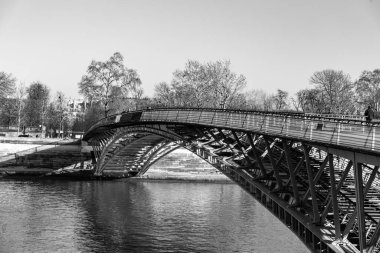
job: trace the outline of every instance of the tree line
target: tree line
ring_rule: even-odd
[[[339,114],[361,114],[368,105],[378,109],[380,96],[380,69],[363,71],[357,80],[353,81],[349,75],[340,70],[327,69],[313,73],[309,80],[309,87],[298,91],[295,95],[290,97],[288,92],[284,89],[278,89],[274,95],[259,89],[247,90],[247,82],[244,75],[235,73],[231,69],[231,62],[227,60],[221,60],[203,63],[195,60],[189,60],[185,63],[184,68],[175,70],[171,82],[158,82],[154,87],[154,95],[150,97],[144,96],[142,82],[136,70],[126,66],[122,55],[117,52],[105,61],[91,61],[86,71],[78,83],[78,91],[85,98],[81,104],[81,110],[77,111],[69,105],[67,96],[62,92],[57,92],[53,97],[47,85],[37,81],[32,83],[28,86],[16,80],[11,74],[0,72],[0,126],[16,127],[20,131],[24,127],[45,129],[46,134],[54,137],[52,133],[74,131],[85,131],[94,123],[100,119],[109,115],[126,111],[152,107],[183,107],[260,110],[291,110],[310,113]]]

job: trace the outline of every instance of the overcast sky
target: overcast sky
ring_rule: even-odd
[[[142,80],[145,94],[149,96],[153,95],[154,85],[162,81],[170,82],[173,72],[177,69],[183,69],[186,61],[190,59],[202,62],[221,60],[231,60],[231,70],[247,77],[247,90],[258,89],[273,93],[278,89],[287,90],[291,95],[300,89],[310,88],[309,79],[314,72],[329,69],[341,70],[349,74],[353,80],[357,79],[363,70],[373,70],[380,67],[380,0],[195,0],[61,0],[0,0],[0,70],[9,73],[27,85],[34,81],[42,82],[51,88],[53,95],[57,91],[62,91],[72,97],[78,97],[78,84],[91,60],[106,60],[115,52],[120,52],[124,56],[126,66],[137,70]]]

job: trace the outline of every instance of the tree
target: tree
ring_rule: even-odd
[[[324,71],[315,72],[310,79],[310,83],[314,85],[316,89],[322,92],[322,96],[326,98],[325,111],[327,113],[344,113],[352,108],[354,94],[353,93],[353,84],[350,79],[349,75],[343,73],[343,71],[338,71],[329,69]]]
[[[136,71],[131,69],[127,69],[126,72],[125,76],[123,78],[123,86],[126,87],[128,93],[129,93],[132,100],[134,104],[134,109],[136,110],[138,109],[142,99],[143,93],[142,83]]]
[[[56,133],[60,128],[60,112],[58,111],[56,106],[54,102],[52,102],[48,104],[46,115],[46,119],[45,123],[48,136],[51,137],[56,137],[56,135],[54,134],[53,136],[53,133]]]
[[[19,135],[19,132],[21,128],[22,114],[25,102],[24,99],[26,95],[26,88],[24,83],[20,83],[16,86],[15,99],[16,97],[17,109],[17,135]]]
[[[174,88],[175,98],[179,104],[181,106],[198,107],[196,108],[205,107],[205,103],[208,92],[210,88],[208,84],[206,69],[204,65],[197,61],[189,60],[185,65],[185,70],[176,70],[173,74],[172,87]]]
[[[363,71],[360,76],[358,80],[355,83],[355,87],[356,93],[358,97],[358,101],[362,108],[361,107],[362,110],[369,105],[370,105],[378,110],[378,104],[380,100],[380,69],[376,69],[373,71]]]
[[[230,61],[218,61],[214,63],[212,62],[207,64],[207,75],[211,77],[210,81],[212,90],[215,90],[215,94],[214,101],[217,101],[221,107],[221,108],[225,109],[232,103],[234,99],[239,98],[238,93],[242,91],[242,90],[246,85],[246,78],[242,75],[238,75],[230,70],[230,65],[231,65]]]
[[[280,110],[285,109],[286,105],[287,107],[288,92],[278,89],[277,92],[277,94],[273,96],[274,102],[275,102],[276,110]]]
[[[318,89],[305,89],[297,92],[296,95],[299,105],[303,112],[312,113],[324,113],[326,108],[325,104],[326,106],[325,98],[322,91]]]
[[[11,97],[12,93],[14,92],[16,79],[12,77],[12,75],[4,72],[0,72],[0,102],[1,100],[0,106],[1,124],[9,126],[12,124],[12,117],[14,117],[14,108],[13,103]]]
[[[68,102],[66,96],[61,92],[57,92],[56,98],[55,101],[55,106],[57,113],[58,111],[59,119],[59,131],[60,137],[63,137],[64,129],[64,125],[68,125],[67,124],[68,117],[67,119],[68,113]]]
[[[99,103],[93,103],[93,105],[85,112],[83,126],[84,131],[86,131],[98,121],[103,118],[102,115],[102,106],[99,101]]]
[[[155,100],[167,105],[187,107],[196,107],[231,108],[235,107],[239,104],[245,104],[244,96],[242,96],[240,92],[246,84],[245,77],[234,73],[230,70],[230,61],[224,61],[211,62],[204,64],[194,60],[189,60],[185,65],[184,70],[176,70],[173,74],[173,78],[170,84],[164,83],[160,83],[155,86]]]
[[[13,98],[3,98],[2,101],[1,105],[0,118],[0,125],[3,125],[9,127],[16,124],[16,114],[15,99]]]
[[[174,93],[171,88],[170,85],[165,82],[161,82],[154,86],[154,96],[156,99],[158,104],[161,103],[162,103],[169,106],[175,106],[174,95]]]
[[[244,93],[246,102],[247,104],[247,109],[256,110],[264,110],[265,106],[265,102],[270,95],[265,92],[262,90],[251,90]]]
[[[115,99],[119,96],[123,97],[127,88],[127,84],[136,84],[141,82],[135,70],[128,69],[124,66],[123,57],[119,52],[116,52],[105,62],[93,60],[88,67],[86,75],[83,76],[79,84],[79,92],[90,101],[100,102],[103,106],[104,118],[108,115],[110,110],[110,106]]]
[[[30,127],[43,127],[45,123],[45,118],[49,100],[49,92],[50,94],[49,88],[45,85],[39,82],[33,82],[27,90],[27,98],[25,102],[24,114],[25,116],[25,123]]]
[[[14,92],[16,79],[12,77],[12,75],[4,72],[0,72],[0,98],[1,100],[12,94]]]

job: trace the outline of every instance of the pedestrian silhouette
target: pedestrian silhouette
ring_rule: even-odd
[[[366,120],[367,124],[371,123],[372,119],[373,121],[374,116],[374,112],[371,107],[372,106],[368,106],[368,107],[365,111],[364,115],[366,116]]]

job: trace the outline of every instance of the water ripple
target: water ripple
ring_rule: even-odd
[[[228,184],[187,183],[147,181],[97,181],[75,182],[46,180],[42,181],[0,181],[0,252],[292,252],[301,253],[309,250],[282,224],[236,185]]]

